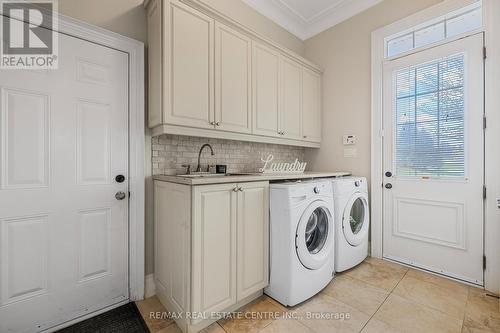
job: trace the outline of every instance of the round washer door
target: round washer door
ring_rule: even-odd
[[[333,231],[333,224],[331,212],[326,202],[319,200],[311,203],[304,212],[298,224],[296,234],[296,249],[299,260],[306,268],[314,270],[320,268],[327,263],[332,250],[333,242],[330,237]]]
[[[369,221],[368,198],[366,193],[356,192],[349,200],[344,210],[342,222],[342,227],[344,235],[348,243],[353,246],[357,246],[360,245],[367,235],[369,227]]]

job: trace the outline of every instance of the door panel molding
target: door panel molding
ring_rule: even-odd
[[[1,96],[0,115],[0,158],[1,164],[0,189],[26,189],[49,187],[50,163],[50,97],[42,91],[32,91],[16,88],[2,87],[0,92]],[[37,140],[28,140],[28,133],[38,133]],[[13,108],[16,106],[21,108],[17,111]]]
[[[465,207],[464,203],[444,201],[434,201],[412,197],[394,196],[393,215],[397,217],[393,221],[393,228],[392,235],[400,237],[427,242],[433,244],[466,250],[466,238],[465,217],[464,213]],[[447,239],[444,237],[435,237],[425,234],[425,230],[421,232],[417,230],[410,230],[405,226],[399,223],[402,209],[400,209],[403,204],[425,205],[430,207],[453,210],[451,213],[455,213],[456,217],[455,232],[449,234],[454,237]],[[421,216],[421,210],[419,215],[412,214],[411,217],[419,219],[423,223],[434,223],[440,221],[429,221],[426,216]]]

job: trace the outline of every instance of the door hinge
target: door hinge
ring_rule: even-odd
[[[487,125],[487,121],[486,116],[483,116],[483,129],[486,129]]]
[[[486,257],[487,256],[483,255],[483,270],[486,270]]]
[[[132,192],[128,191],[128,197],[130,200],[131,193]]]
[[[483,199],[486,199],[487,195],[487,190],[486,185],[483,185]]]
[[[486,59],[487,57],[487,51],[485,45],[483,48],[483,59]]]

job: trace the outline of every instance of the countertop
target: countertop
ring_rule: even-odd
[[[243,182],[264,181],[294,180],[307,179],[348,176],[352,173],[346,172],[305,172],[301,174],[263,174],[257,173],[221,175],[215,175],[196,177],[185,177],[181,175],[157,175],[152,178],[156,180],[188,185],[205,185],[210,184],[233,183]]]

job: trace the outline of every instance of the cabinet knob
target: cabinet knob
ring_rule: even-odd
[[[216,126],[220,126],[220,122],[216,122],[215,124]]]
[[[212,121],[211,120],[210,125],[215,125],[215,123],[216,122]]]

